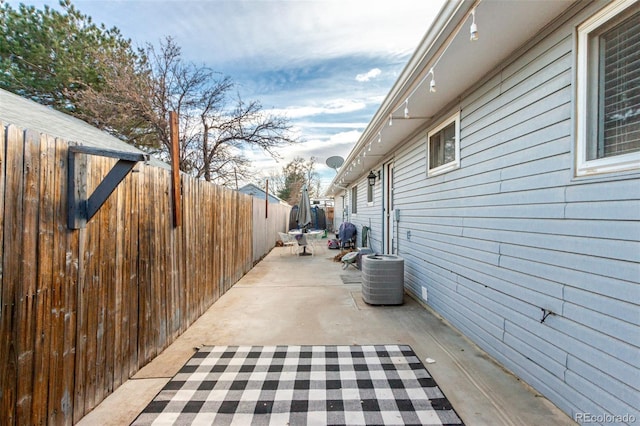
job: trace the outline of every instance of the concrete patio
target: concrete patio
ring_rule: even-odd
[[[356,279],[361,273],[351,267],[343,271],[340,264],[331,260],[337,251],[323,249],[315,256],[298,257],[290,254],[288,248],[276,248],[247,274],[173,344],[80,421],[79,425],[128,425],[194,353],[194,348],[204,345],[312,345],[409,344],[422,361],[430,357],[436,362],[425,365],[465,423],[471,425],[572,425],[576,423],[547,400],[501,367],[437,315],[406,295],[404,305],[392,307],[369,306],[362,301],[359,284],[344,284],[341,275]]]

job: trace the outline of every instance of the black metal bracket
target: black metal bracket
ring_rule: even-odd
[[[551,315],[555,315],[555,313],[550,310],[546,310],[545,308],[541,308],[542,312],[542,317],[540,323],[544,323],[548,316],[549,317]]]
[[[148,161],[148,154],[115,151],[83,146],[70,146],[68,150],[68,229],[82,229],[96,213],[121,182],[135,166],[139,161]],[[91,195],[87,198],[87,164],[86,155],[100,156],[119,159],[118,161],[95,189]]]

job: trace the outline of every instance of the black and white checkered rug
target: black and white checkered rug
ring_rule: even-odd
[[[204,347],[197,352],[134,421],[134,425],[299,425],[459,425],[463,424],[444,395],[410,347],[402,345],[374,345],[370,346],[226,346]]]

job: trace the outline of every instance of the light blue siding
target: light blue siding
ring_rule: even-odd
[[[357,237],[357,246],[362,247],[362,226],[370,227],[370,231],[367,245],[376,252],[381,252],[382,244],[382,226],[381,205],[381,193],[382,187],[378,179],[374,188],[373,197],[374,201],[371,203],[367,203],[367,190],[368,182],[366,178],[357,183],[358,187],[358,210],[356,214],[350,214],[349,221],[355,224],[358,232]],[[349,207],[351,202],[349,199]],[[350,197],[350,190],[348,192]]]
[[[394,203],[402,212],[399,228],[399,253],[405,260],[405,288],[419,300],[427,289],[428,299],[424,301],[506,367],[568,413],[631,414],[640,419],[640,245],[640,171],[581,178],[574,178],[574,28],[598,5],[592,5],[532,46],[523,47],[520,56],[461,99],[461,168],[440,175],[427,178],[426,139],[428,129],[395,151]],[[372,227],[372,242],[379,250],[382,240],[382,188],[377,182],[373,206],[366,203],[366,180],[357,191],[362,198],[355,223]],[[543,312],[554,312],[542,322]],[[442,111],[443,118],[453,111]]]

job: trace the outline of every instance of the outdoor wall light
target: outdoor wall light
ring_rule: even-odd
[[[374,187],[372,186],[375,186],[376,179],[379,177],[371,170],[367,177],[369,186]]]

